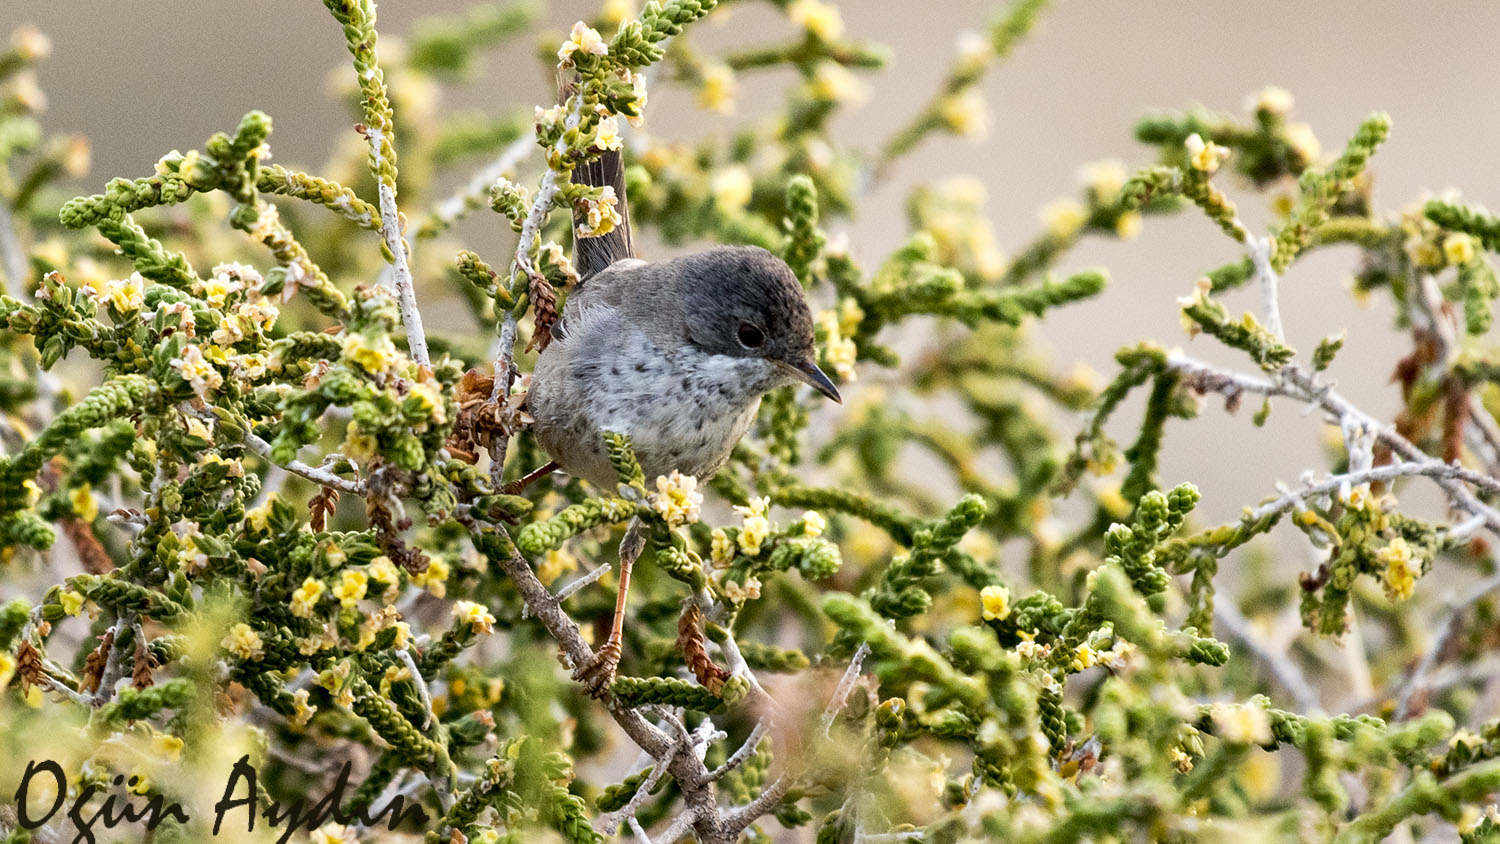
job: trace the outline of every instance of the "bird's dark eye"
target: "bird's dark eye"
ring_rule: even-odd
[[[737,337],[739,341],[744,347],[752,349],[760,347],[763,343],[765,338],[763,332],[755,326],[746,323],[739,326],[737,333]]]

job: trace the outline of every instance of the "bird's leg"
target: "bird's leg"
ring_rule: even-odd
[[[596,652],[591,661],[576,668],[573,674],[574,679],[582,682],[590,695],[596,698],[603,698],[613,680],[622,654],[622,639],[630,576],[633,565],[642,553],[645,545],[644,526],[639,518],[633,518],[619,547],[620,569],[616,606],[608,639]]]
[[[502,494],[513,495],[520,494],[523,490],[536,481],[560,468],[560,464],[556,461],[551,461],[521,478],[505,485],[502,489]]]

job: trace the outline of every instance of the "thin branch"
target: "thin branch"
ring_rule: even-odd
[[[768,719],[762,718],[756,723],[751,732],[737,750],[720,766],[707,774],[705,781],[709,782],[716,781],[754,756],[757,751],[758,745],[769,726]]]
[[[862,671],[863,662],[871,651],[867,642],[861,642],[827,706],[821,720],[821,724],[824,735],[827,736],[832,725],[838,714],[847,704],[847,699]]]
[[[400,221],[394,187],[382,180],[377,184],[381,217],[380,233],[393,257],[393,270],[394,284],[400,304],[402,322],[406,330],[408,347],[412,358],[419,366],[430,369],[431,363],[421,316],[415,296],[413,277],[408,261],[407,247],[400,231]],[[378,145],[377,130],[369,131],[372,146]]]
[[[1254,657],[1267,667],[1278,684],[1292,697],[1301,712],[1308,713],[1320,710],[1322,706],[1316,691],[1298,666],[1285,653],[1279,652],[1261,639],[1255,632],[1249,621],[1231,601],[1215,601],[1214,612],[1216,624],[1248,649]]]
[[[424,721],[421,726],[424,730],[430,728],[433,720],[433,706],[429,688],[408,647],[396,651],[397,657],[409,671],[412,679],[417,688],[419,700],[424,710]]]
[[[122,647],[117,643],[120,633],[136,624],[136,613],[126,612],[119,617],[111,630],[111,644],[104,669],[101,675],[99,685],[94,695],[93,701],[95,706],[100,706],[109,701],[113,695],[114,687],[120,676]]]
[[[595,582],[612,570],[612,564],[606,563],[599,566],[568,584],[557,593],[558,602],[564,601],[588,585]]]
[[[294,459],[283,465],[275,463],[271,456],[272,450],[270,444],[253,433],[246,432],[244,442],[251,451],[289,472],[312,482],[363,497],[366,493],[366,484],[362,481],[354,481],[343,479],[323,469],[310,466]]]
[[[495,160],[477,171],[463,187],[437,204],[432,213],[429,224],[439,229],[446,229],[460,219],[477,199],[482,199],[496,182],[507,173],[511,172],[527,158],[536,145],[534,135],[526,134],[509,144]]]
[[[1280,312],[1278,296],[1279,279],[1271,263],[1271,242],[1269,238],[1252,236],[1246,239],[1247,250],[1255,270],[1254,276],[1262,290],[1264,319],[1267,328],[1278,341],[1285,341],[1283,325]]]

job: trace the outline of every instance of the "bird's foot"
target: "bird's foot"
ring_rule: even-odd
[[[579,666],[573,672],[573,679],[581,682],[589,695],[597,699],[605,697],[616,675],[616,671],[621,658],[622,648],[619,640],[611,639],[602,646],[587,663]]]

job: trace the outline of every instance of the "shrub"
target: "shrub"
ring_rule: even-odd
[[[46,39],[22,29],[0,67],[15,93],[0,112],[4,455],[0,460],[0,537],[9,602],[0,609],[0,735],[8,794],[33,760],[56,760],[80,802],[120,789],[186,807],[155,839],[202,840],[227,795],[229,830],[261,808],[323,840],[396,837],[370,816],[399,796],[427,818],[389,826],[440,841],[763,838],[786,826],[817,842],[1285,839],[1364,841],[1455,822],[1468,841],[1494,836],[1500,723],[1457,729],[1485,716],[1472,690],[1492,684],[1496,575],[1486,534],[1500,533],[1496,365],[1487,356],[1500,218],[1447,198],[1391,214],[1372,207],[1368,164],[1391,124],[1371,115],[1330,158],[1274,88],[1245,117],[1198,109],[1143,118],[1135,133],[1156,155],[1137,169],[1095,164],[1079,196],[1048,206],[1044,231],[1006,261],[972,182],[935,178],[910,194],[910,233],[890,254],[858,257],[825,233],[828,220],[852,216],[892,163],[934,134],[982,131],[981,79],[1030,32],[1045,2],[1018,0],[962,48],[943,86],[904,128],[871,152],[833,144],[826,127],[883,52],[845,36],[838,8],[820,0],[778,3],[799,30],[791,41],[707,56],[684,36],[714,0],[651,0],[637,17],[614,1],[544,58],[576,83],[533,115],[438,115],[422,92],[458,82],[483,53],[532,28],[530,6],[490,6],[421,24],[399,58],[381,54],[370,0],[325,0],[351,54],[359,147],[338,146],[329,179],[267,163],[272,118],[259,112],[136,178],[54,205],[49,185],[80,168],[81,140],[42,137],[26,92]],[[626,180],[633,226],[667,244],[752,243],[784,256],[816,303],[820,361],[842,381],[879,380],[842,411],[788,388],[766,397],[754,428],[706,490],[642,474],[627,438],[611,438],[616,489],[556,477],[518,489],[517,478],[545,463],[521,403],[527,371],[577,276],[567,257],[572,210],[600,234],[621,223],[612,196],[569,178],[645,116],[646,82],[685,85],[715,109],[764,67],[788,67],[798,79],[778,117],[694,145],[632,141]],[[1107,282],[1103,269],[1062,269],[1081,238],[1131,238],[1151,215],[1202,214],[1232,243],[1179,305],[1184,325],[1243,356],[1242,368],[1217,366],[1149,341],[1121,350],[1109,382],[1056,371],[1036,352],[1033,326],[1055,307],[1084,306]],[[1157,467],[1167,420],[1192,418],[1210,396],[1262,423],[1274,406],[1314,412],[1342,435],[1327,472],[1311,470],[1222,526],[1195,522],[1196,487],[1162,482]],[[1356,292],[1388,297],[1413,349],[1397,370],[1402,408],[1389,423],[1351,404],[1330,378],[1343,335],[1298,352],[1287,344],[1277,300],[1279,278],[1310,250],[1357,246]],[[629,614],[622,672],[598,703],[555,664],[583,665],[615,602],[610,564],[620,529],[641,520],[647,544]],[[1301,532],[1322,560],[1295,583],[1278,580],[1257,540],[1281,524]],[[487,206],[519,234],[514,252],[459,248],[452,226]],[[1315,637],[1331,639],[1379,685],[1369,701],[1349,701],[1326,671]],[[1269,233],[1251,230],[1223,189],[1295,190]],[[1463,602],[1425,613],[1408,603],[1435,567],[1474,582]],[[422,303],[457,297],[476,325],[428,333]],[[1450,517],[1423,519],[1397,499],[1410,483],[1439,489]],[[0,816],[11,841],[30,840],[40,801]],[[1245,284],[1259,291],[1258,314],[1232,315],[1220,295]],[[428,195],[439,175],[487,161],[453,196]],[[895,393],[941,403],[941,424],[885,401]],[[1129,446],[1114,438],[1132,393],[1144,396]],[[339,814],[313,807],[342,770],[348,779]],[[1227,557],[1250,574],[1225,581],[1218,564]],[[1306,638],[1275,629],[1300,617]]]

